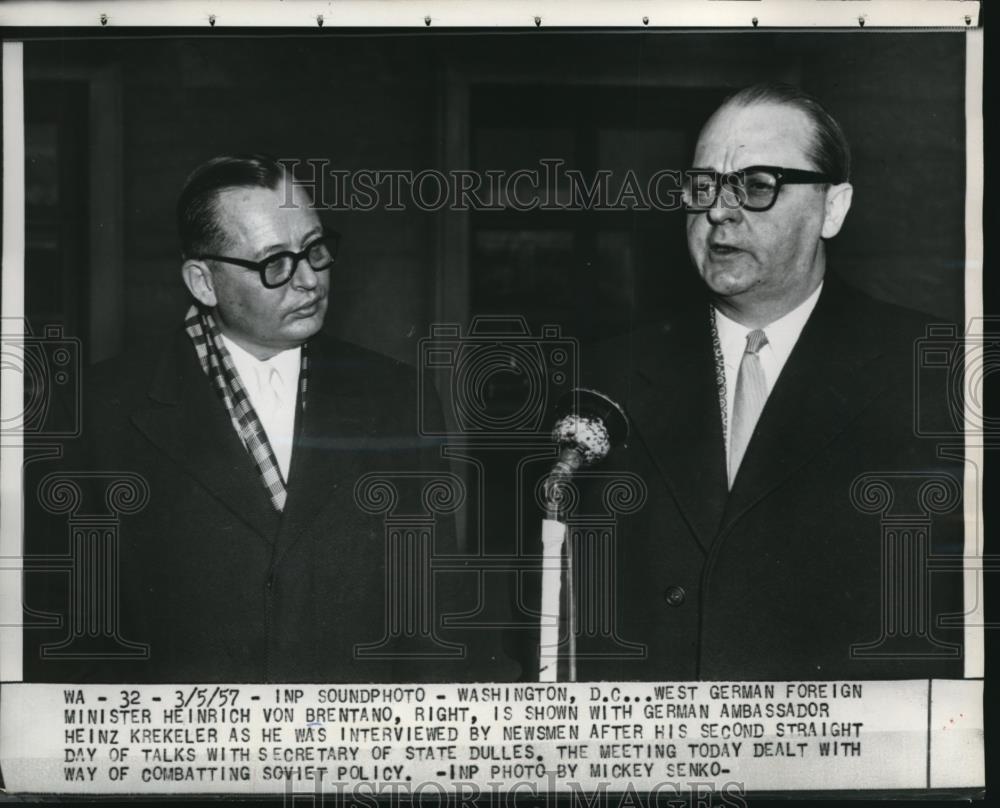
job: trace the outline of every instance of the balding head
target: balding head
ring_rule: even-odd
[[[800,111],[810,126],[806,153],[814,169],[831,177],[833,184],[848,182],[850,178],[851,158],[849,145],[839,123],[814,96],[792,85],[776,82],[767,82],[753,85],[737,91],[724,100],[716,114],[729,107],[745,107],[764,104],[787,107]]]

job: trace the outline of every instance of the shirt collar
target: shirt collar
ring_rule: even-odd
[[[822,281],[815,291],[797,307],[763,328],[768,342],[780,364],[787,360],[818,300],[823,287]],[[716,324],[721,348],[726,361],[738,363],[746,347],[746,336],[753,330],[734,321],[716,309]]]
[[[278,372],[285,384],[297,381],[301,360],[301,346],[283,351],[265,360],[258,359],[224,335],[220,335],[232,358],[241,379],[252,378],[251,374],[257,375],[259,371],[273,368]],[[268,378],[265,374],[259,378]]]

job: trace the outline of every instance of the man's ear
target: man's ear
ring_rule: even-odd
[[[847,182],[830,186],[826,193],[826,198],[824,218],[821,234],[822,238],[831,238],[837,235],[841,228],[851,205],[853,193],[853,186]]]
[[[217,300],[214,288],[214,283],[211,271],[207,264],[202,260],[189,259],[182,264],[182,277],[185,284],[194,298],[203,305],[210,308],[217,306]]]

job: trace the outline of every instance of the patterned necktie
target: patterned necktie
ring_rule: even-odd
[[[748,333],[746,340],[746,348],[740,364],[737,380],[729,441],[728,464],[728,480],[730,490],[754,430],[767,398],[767,387],[765,375],[758,353],[768,342],[763,330],[758,329]]]

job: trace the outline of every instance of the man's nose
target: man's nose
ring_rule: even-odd
[[[295,287],[308,290],[314,288],[318,285],[319,280],[317,271],[313,269],[304,255],[297,263],[293,271],[292,282]]]
[[[743,213],[737,192],[724,184],[719,189],[713,204],[706,212],[709,222],[713,225],[720,225],[727,222],[737,221],[742,218]]]

